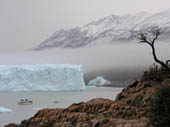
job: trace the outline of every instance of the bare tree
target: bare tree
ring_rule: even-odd
[[[152,54],[155,61],[155,62],[159,64],[167,70],[170,71],[169,64],[170,60],[166,60],[164,63],[162,60],[158,59],[157,55],[156,54],[155,45],[155,41],[159,38],[160,34],[160,30],[155,30],[155,31],[150,33],[150,35],[147,33],[140,32],[140,33],[138,37],[138,39],[141,41],[138,43],[144,43],[148,44],[151,48],[152,50]],[[150,37],[151,36],[153,37]]]

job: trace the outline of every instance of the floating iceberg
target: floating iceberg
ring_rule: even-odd
[[[95,79],[89,81],[88,86],[98,86],[111,85],[111,82],[107,80],[102,77],[98,76],[100,77],[96,77]]]
[[[32,109],[38,111],[44,109],[39,107],[35,107]]]
[[[82,68],[81,65],[62,65],[49,64],[45,65],[0,65],[0,91],[62,91],[79,90],[83,90],[85,89],[85,85],[84,81]]]
[[[0,107],[0,113],[11,113],[13,111],[11,109],[3,108],[5,107]]]

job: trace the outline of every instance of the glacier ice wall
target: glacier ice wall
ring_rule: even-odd
[[[84,90],[85,88],[84,78],[83,77],[83,73],[81,65],[62,65],[49,64],[45,65],[0,65],[0,91],[61,91],[80,90]]]

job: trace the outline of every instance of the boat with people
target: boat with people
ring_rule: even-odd
[[[20,105],[29,105],[33,104],[33,101],[30,99],[22,99],[17,103]]]

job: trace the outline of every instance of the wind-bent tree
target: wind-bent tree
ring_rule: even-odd
[[[151,34],[140,32],[140,33],[138,37],[138,38],[140,42],[138,43],[144,43],[148,44],[151,48],[152,50],[152,54],[155,61],[155,62],[159,64],[168,71],[170,72],[170,69],[169,64],[170,60],[166,60],[165,62],[159,59],[158,58],[156,54],[155,43],[158,38],[159,38],[160,34],[160,30],[156,30],[150,33]]]

